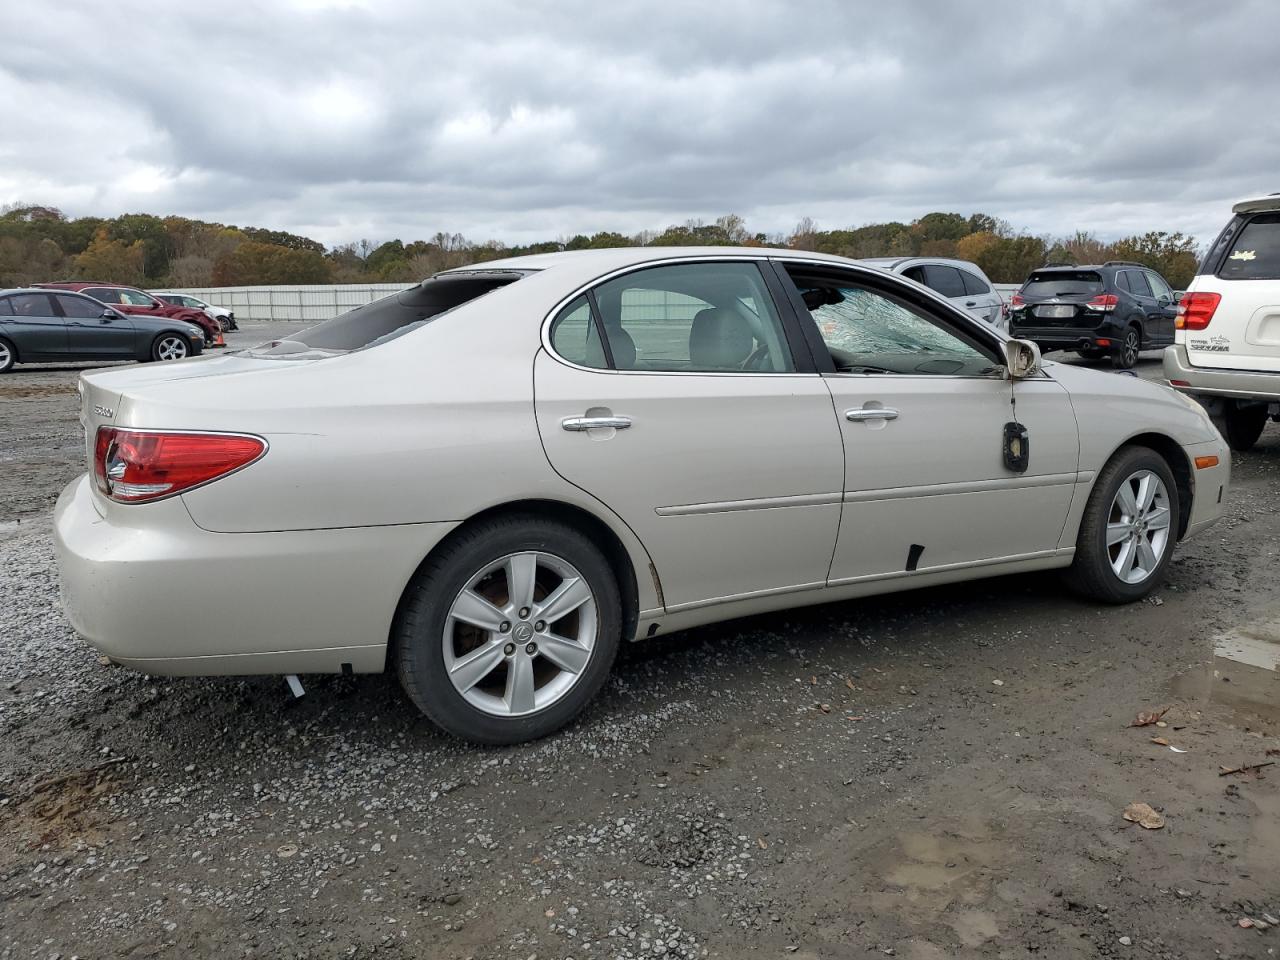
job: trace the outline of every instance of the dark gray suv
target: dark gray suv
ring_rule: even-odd
[[[1036,342],[1043,352],[1059,349],[1076,351],[1083,357],[1095,360],[1108,355],[1116,368],[1133,368],[1141,350],[1160,348],[1173,344],[1177,306],[1172,288],[1156,271],[1135,262],[1109,261],[1100,265],[1043,267],[1034,271],[1009,302],[1010,335]]]

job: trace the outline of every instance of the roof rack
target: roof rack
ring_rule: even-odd
[[[1044,268],[1071,267],[1077,266],[1075,263],[1063,261],[1057,261],[1053,262],[1050,262],[1043,265]]]
[[[1138,262],[1125,260],[1108,260],[1102,265],[1105,267],[1120,266],[1143,267],[1147,265]]]

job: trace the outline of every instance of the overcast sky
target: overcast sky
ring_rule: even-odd
[[[875,2],[545,2],[163,2],[52,2],[0,4],[0,200],[55,204],[72,216],[148,212],[291,230],[332,244],[357,239],[424,238],[439,230],[520,242],[609,229],[627,233],[735,211],[756,231],[788,231],[804,215],[829,228],[916,217],[933,210],[991,213],[1039,234],[1091,229],[1106,239],[1148,229],[1184,230],[1205,240],[1223,224],[1232,199],[1280,190],[1280,2]]]

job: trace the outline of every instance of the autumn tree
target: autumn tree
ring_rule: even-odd
[[[122,239],[109,239],[106,227],[100,229],[85,251],[75,258],[74,269],[77,277],[98,281],[119,283],[137,286],[145,282],[146,247],[142,240],[127,241]]]

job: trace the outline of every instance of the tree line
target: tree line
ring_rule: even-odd
[[[910,222],[892,222],[825,230],[806,217],[790,233],[769,235],[750,231],[741,217],[730,214],[709,223],[697,220],[628,236],[609,230],[524,245],[472,241],[460,234],[438,233],[426,240],[357,241],[328,248],[315,240],[288,232],[137,213],[110,218],[69,218],[55,207],[13,203],[0,212],[0,288],[68,278],[116,282],[152,288],[417,281],[445,269],[511,256],[568,250],[628,246],[680,246],[701,245],[778,246],[858,258],[892,256],[956,257],[977,263],[996,283],[1019,283],[1041,265],[1097,263],[1110,259],[1133,260],[1158,270],[1177,289],[1185,288],[1194,274],[1198,254],[1194,239],[1179,232],[1153,231],[1107,243],[1086,231],[1059,238],[1016,232],[1007,222],[984,214],[930,213]]]

